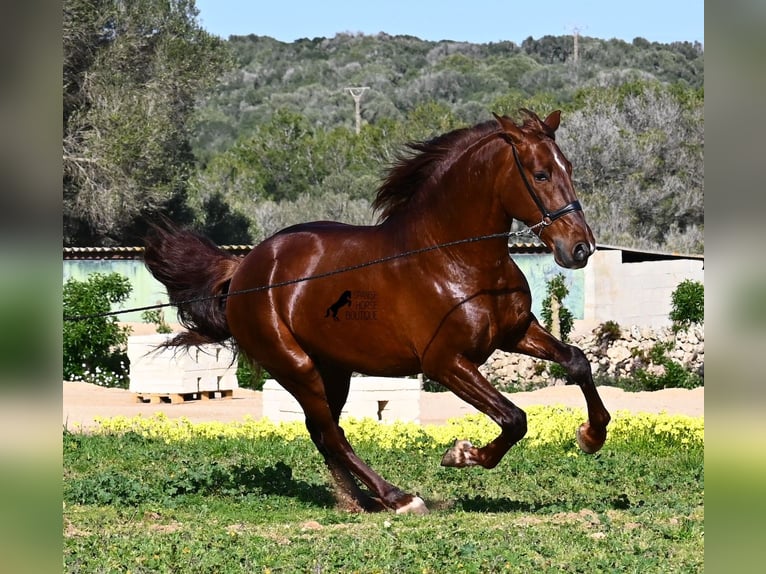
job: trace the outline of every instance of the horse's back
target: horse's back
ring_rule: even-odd
[[[251,284],[261,278],[268,277],[270,284],[299,279],[305,279],[316,274],[342,270],[354,261],[358,264],[360,258],[376,252],[383,243],[375,226],[358,226],[332,221],[316,221],[291,226],[279,231],[256,246],[246,255],[238,272],[237,283]]]
[[[252,348],[245,351],[259,360],[269,359],[259,356],[277,340],[292,339],[308,354],[363,372],[392,375],[417,372],[418,366],[402,307],[402,292],[407,288],[390,266],[369,264],[376,259],[391,254],[391,247],[378,228],[315,221],[285,229],[256,246],[244,259],[231,283],[230,291],[251,290],[248,294],[228,298],[227,310],[231,331],[237,341],[252,341]],[[387,364],[379,367],[373,357],[386,357]]]

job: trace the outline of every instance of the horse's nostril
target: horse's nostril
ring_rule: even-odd
[[[585,261],[589,255],[589,249],[585,243],[578,243],[575,247],[573,251],[573,257],[575,261],[580,262]]]

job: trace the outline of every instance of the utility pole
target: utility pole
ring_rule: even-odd
[[[579,85],[579,62],[580,56],[579,54],[580,34],[584,27],[577,25],[571,25],[567,28],[571,31],[573,38],[573,53],[570,65],[570,72],[573,77],[574,85]]]
[[[573,42],[574,46],[573,55],[574,65],[577,66],[579,57],[579,28],[574,26],[573,30]]]
[[[583,28],[587,28],[587,26],[582,27],[577,25],[569,26],[571,30],[573,38],[573,64],[576,69],[579,61],[579,37],[581,32]]]
[[[364,92],[370,88],[363,85],[363,87],[347,87],[346,90],[350,93],[354,100],[355,104],[355,116],[356,134],[359,134],[361,129],[361,99]]]

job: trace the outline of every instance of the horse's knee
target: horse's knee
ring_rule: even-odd
[[[592,378],[592,373],[591,366],[584,352],[579,348],[574,346],[570,346],[571,357],[563,366],[567,369],[569,375],[573,381],[579,384],[582,384],[591,380]]]
[[[515,406],[504,418],[501,424],[502,431],[511,439],[513,445],[514,444],[523,438],[527,432],[527,417],[525,411]]]

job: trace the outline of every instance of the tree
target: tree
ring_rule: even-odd
[[[621,246],[698,253],[703,251],[704,197],[703,161],[704,157],[704,129],[701,92],[682,87],[643,81],[608,88],[584,90],[577,97],[577,109],[566,115],[556,139],[574,165],[574,182],[598,241]]]
[[[599,242],[632,247],[698,252],[702,250],[703,144],[702,104],[703,52],[691,44],[663,44],[580,37],[578,66],[571,65],[572,35],[527,40],[522,48],[510,42],[484,45],[381,35],[340,34],[332,38],[302,39],[291,44],[260,36],[232,37],[228,42],[237,58],[237,70],[226,76],[202,103],[193,150],[201,165],[190,182],[188,204],[195,209],[197,224],[207,226],[205,201],[220,193],[213,205],[247,217],[255,240],[288,224],[314,219],[337,218],[360,225],[370,219],[366,210],[386,170],[404,150],[405,141],[426,140],[452,129],[491,119],[490,111],[517,116],[520,106],[544,114],[562,108],[565,117],[556,139],[574,165],[575,184]],[[345,88],[354,85],[370,86],[362,104],[362,133],[353,132],[354,105]]]
[[[535,41],[531,36],[522,42],[522,49],[528,54],[543,63],[550,64],[566,62],[572,54],[574,46],[571,37],[567,36],[558,36],[546,35]]]
[[[511,42],[476,44],[448,41],[431,42],[408,36],[339,34],[331,38],[303,39],[288,43],[261,36],[231,36],[227,43],[237,58],[237,71],[220,83],[213,96],[205,100],[206,116],[194,150],[207,159],[230,146],[239,137],[250,135],[257,125],[269,120],[278,108],[304,115],[311,125],[329,128],[353,125],[353,104],[345,90],[346,86],[363,85],[372,88],[365,94],[362,113],[365,122],[374,123],[384,119],[400,121],[417,105],[435,101],[448,106],[462,123],[471,124],[488,118],[492,102],[516,89],[526,98],[545,91],[562,104],[571,101],[577,89],[587,86],[602,86],[605,78],[613,84],[637,77],[672,83],[681,80],[689,87],[702,87],[704,78],[704,53],[701,46],[686,43],[634,45],[620,40],[608,40],[579,36],[579,66],[572,66],[574,43],[572,35],[526,40],[523,48]]]
[[[197,202],[204,201],[209,195],[220,192],[238,209],[259,199],[267,199],[276,201],[293,200],[308,192],[326,176],[319,145],[316,141],[314,131],[304,116],[279,109],[269,121],[257,127],[254,134],[239,139],[230,149],[215,157],[206,168],[195,177],[193,187]]]
[[[204,200],[202,212],[204,216],[202,233],[216,243],[223,244],[247,245],[252,243],[253,239],[249,230],[250,222],[242,213],[233,210],[225,200],[221,193],[216,193]]]
[[[193,0],[137,0],[130,2],[115,0],[64,0],[63,146],[64,244],[94,245],[119,243],[127,229],[139,218],[168,210],[171,205],[183,206],[186,180],[194,162],[189,140],[196,99],[224,70],[229,60],[223,41],[203,31],[197,21],[198,12]]]
[[[540,92],[532,96],[526,96],[521,92],[517,90],[510,90],[492,103],[491,111],[499,115],[507,115],[522,120],[519,116],[519,109],[526,108],[536,112],[541,116],[545,116],[554,110],[561,109],[562,105],[555,100],[551,94],[544,92]]]

